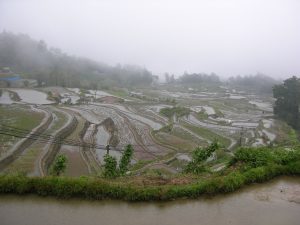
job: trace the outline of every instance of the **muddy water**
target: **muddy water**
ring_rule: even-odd
[[[260,224],[264,225],[268,224],[277,225],[298,225],[300,220],[300,178],[281,178],[266,184],[253,185],[238,192],[231,194],[215,197],[211,199],[186,200],[162,203],[129,203],[118,201],[102,201],[58,200],[51,198],[42,198],[30,196],[25,197],[9,196],[0,196],[0,216],[2,225],[41,225],[54,225],[58,224],[63,225],[68,224],[77,225],[93,225],[97,224],[114,225],[124,224],[137,225],[146,224],[181,225],[185,224],[194,225],[216,225],[220,224],[225,225],[245,225]]]
[[[106,145],[108,144],[110,136],[109,132],[107,132],[103,126],[98,126],[97,131],[97,133],[95,135],[95,140],[97,145],[107,146]]]
[[[106,146],[109,142],[110,135],[105,129],[103,126],[98,126],[97,130],[98,130],[96,134],[95,133],[95,138],[97,145],[99,145]],[[98,159],[101,163],[104,163],[104,157],[106,153],[106,151],[103,147],[102,149],[98,148],[100,149],[96,149],[96,155]],[[110,150],[109,154],[117,158],[117,160],[119,160],[121,156],[121,153],[118,151]]]
[[[26,89],[12,88],[8,90],[10,90],[17,93],[21,99],[21,102],[32,104],[54,104],[55,102],[47,100],[47,94],[36,90],[30,89]]]

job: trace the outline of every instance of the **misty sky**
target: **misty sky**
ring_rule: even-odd
[[[263,73],[276,77],[288,77],[292,75],[300,76],[300,0],[184,0],[180,1],[172,0],[89,0],[80,1],[72,0],[68,1],[58,0],[0,0],[0,30],[29,34],[32,38],[45,40],[48,46],[58,47],[68,54],[86,57],[113,65],[117,63],[126,64],[136,64],[145,67],[157,75],[166,72],[181,75],[184,71],[191,72],[214,72],[221,76],[225,76]]]

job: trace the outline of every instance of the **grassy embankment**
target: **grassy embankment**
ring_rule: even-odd
[[[36,141],[24,151],[22,155],[21,155],[12,163],[6,168],[6,171],[13,172],[20,172],[28,174],[34,172],[35,168],[35,163],[42,151],[45,146],[45,143],[37,141]],[[67,120],[66,116],[62,113],[57,111],[54,112],[56,118],[55,119],[52,126],[51,126],[46,130],[45,134],[52,135],[55,131],[59,129],[65,124]]]
[[[220,172],[214,173],[209,173],[195,176],[193,181],[188,183],[179,181],[185,179],[186,175],[180,175],[175,178],[180,182],[175,183],[171,180],[163,185],[159,182],[148,185],[143,182],[134,182],[138,177],[125,177],[114,180],[100,178],[84,177],[77,178],[57,177],[43,177],[45,178],[8,175],[2,175],[0,178],[0,194],[36,194],[42,196],[53,196],[61,198],[66,198],[75,197],[99,200],[102,199],[119,199],[131,201],[171,200],[178,198],[196,198],[202,195],[211,195],[230,192],[234,191],[248,184],[266,181],[280,175],[300,175],[300,148],[298,147],[288,151],[282,148],[251,148],[239,149],[226,168]]]
[[[208,140],[213,141],[216,139],[225,147],[228,147],[230,144],[231,143],[230,140],[220,135],[215,133],[210,130],[209,129],[198,126],[195,126],[185,122],[181,122],[183,126],[197,134]]]
[[[168,125],[161,128],[160,130],[153,132],[153,137],[160,143],[167,146],[172,146],[172,148],[182,152],[183,151],[187,151],[187,152],[193,149],[199,145],[206,144],[206,142],[205,141],[201,141],[198,139],[194,137],[189,133],[183,129],[179,127],[173,127],[174,118],[176,120],[180,117],[187,116],[190,112],[189,108],[182,107],[174,107],[172,108],[164,108],[160,110],[160,114],[169,119],[169,123]]]
[[[28,133],[34,128],[39,125],[43,118],[43,113],[41,113],[30,110],[30,108],[26,106],[16,105],[2,105],[4,106],[0,106],[1,124],[1,125],[10,126],[22,129],[24,130],[25,134]],[[12,146],[16,141],[20,140],[20,138],[2,134],[0,134],[0,154],[1,156],[1,152]]]

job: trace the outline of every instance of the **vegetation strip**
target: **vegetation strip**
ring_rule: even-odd
[[[181,198],[197,198],[203,195],[211,195],[232,192],[248,184],[264,182],[281,175],[300,175],[300,161],[298,156],[290,158],[285,155],[280,158],[281,162],[277,164],[269,164],[261,163],[262,166],[248,168],[252,165],[246,162],[240,169],[236,169],[245,159],[245,155],[251,160],[248,154],[241,154],[231,162],[233,166],[230,172],[226,174],[226,170],[213,177],[201,180],[199,182],[183,185],[142,186],[118,183],[114,183],[112,180],[87,177],[74,178],[62,177],[28,177],[20,175],[0,175],[0,194],[36,194],[42,196],[52,196],[60,198],[70,198],[72,197],[99,200],[106,199],[115,199],[131,201],[147,201],[170,200]]]

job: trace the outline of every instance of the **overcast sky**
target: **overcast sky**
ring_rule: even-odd
[[[42,39],[50,46],[57,47],[72,55],[83,56],[113,65],[117,63],[126,64],[135,64],[144,66],[157,75],[166,72],[181,75],[184,71],[191,72],[214,72],[221,76],[225,76],[263,73],[276,77],[300,76],[300,0],[294,0],[169,0],[86,0],[82,1],[70,0],[0,0],[0,31],[4,30],[16,33],[25,33],[38,40]]]

